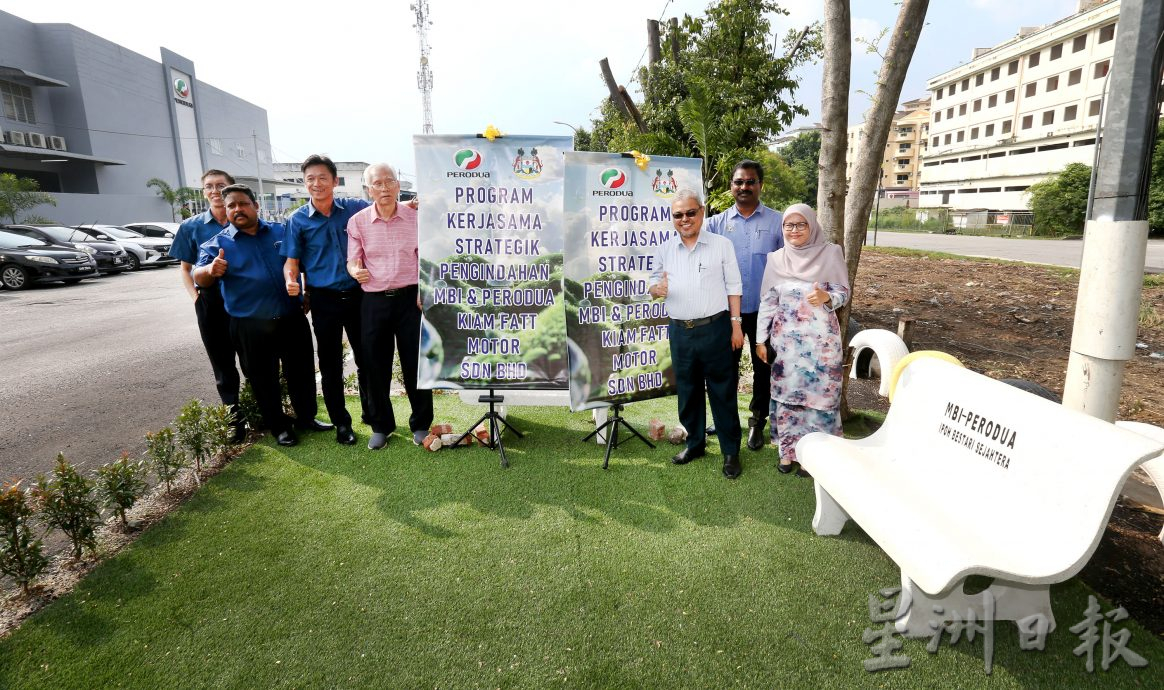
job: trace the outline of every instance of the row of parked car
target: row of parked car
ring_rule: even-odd
[[[71,283],[108,273],[139,270],[144,267],[174,264],[178,261],[167,254],[179,224],[166,222],[146,222],[121,225],[92,224],[73,226],[28,224],[0,225],[0,287],[15,290],[23,289],[34,283],[55,281]]]

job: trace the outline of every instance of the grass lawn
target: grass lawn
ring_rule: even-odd
[[[601,447],[579,441],[592,428],[588,415],[547,408],[511,408],[511,420],[528,435],[506,440],[512,468],[501,471],[496,454],[480,447],[427,453],[397,432],[386,450],[374,453],[361,446],[340,448],[329,433],[312,435],[296,448],[281,450],[268,438],[237,459],[181,508],[87,578],[74,593],[46,608],[0,645],[0,688],[349,687],[663,688],[786,687],[1160,687],[1164,669],[1164,643],[1126,619],[1112,626],[1131,630],[1130,648],[1150,660],[1148,668],[1132,669],[1118,659],[1108,672],[1087,673],[1084,660],[1071,652],[1081,641],[1067,629],[1082,620],[1089,590],[1075,580],[1052,590],[1058,625],[1044,651],[1021,651],[1013,623],[995,624],[993,677],[983,674],[983,637],[927,654],[924,640],[904,642],[912,667],[870,675],[861,664],[872,655],[861,634],[870,624],[868,597],[899,582],[899,572],[885,555],[852,523],[840,537],[820,538],[812,534],[813,482],[777,473],[775,450],[744,454],[744,475],[734,483],[721,478],[718,452],[681,468],[667,462],[675,447],[628,442],[614,453],[609,472],[601,470]],[[630,405],[625,415],[639,429],[653,416],[674,422],[674,398]],[[481,413],[450,396],[437,396],[437,419],[465,426]],[[988,506],[966,502],[967,519]],[[406,401],[396,413],[407,419]]]

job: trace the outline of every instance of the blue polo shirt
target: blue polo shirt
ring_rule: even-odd
[[[180,226],[167,253],[172,257],[192,265],[196,264],[199,258],[199,250],[200,246],[229,227],[229,223],[222,225],[217,222],[208,210],[184,221]]]
[[[358,289],[359,285],[348,273],[346,268],[348,243],[347,224],[352,216],[370,205],[368,201],[357,198],[334,198],[331,214],[327,216],[317,211],[310,200],[292,214],[287,224],[287,238],[282,249],[283,256],[300,260],[301,269],[306,275],[308,287],[338,290]]]
[[[741,313],[753,313],[759,310],[761,284],[768,254],[783,247],[782,214],[760,203],[750,217],[742,216],[735,205],[727,210],[708,219],[705,229],[712,233],[726,237],[732,242],[739,265],[743,286],[741,302]]]
[[[224,258],[228,264],[226,273],[218,280],[227,313],[233,317],[272,319],[283,316],[300,307],[300,298],[287,296],[283,271],[283,258],[280,251],[285,235],[283,224],[270,224],[259,220],[259,228],[253,236],[231,226],[201,245],[196,266],[208,265],[216,258],[220,249],[224,250]]]

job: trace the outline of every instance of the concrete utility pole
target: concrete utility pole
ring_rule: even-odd
[[[260,157],[256,130],[252,130],[252,136],[255,154],[256,164],[256,176],[258,187],[258,193],[260,216],[263,209],[263,202],[264,192],[262,176],[262,161]]]
[[[1089,217],[1085,226],[1084,249],[1063,404],[1109,422],[1116,418],[1125,364],[1134,355],[1148,230],[1147,215],[1147,187],[1158,116],[1158,90],[1161,78],[1160,38],[1164,29],[1164,4],[1157,0],[1123,0],[1103,118]]]

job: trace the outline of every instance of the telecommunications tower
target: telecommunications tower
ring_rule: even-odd
[[[429,11],[428,0],[417,0],[410,7],[415,13],[415,23],[414,27],[417,31],[420,48],[420,65],[417,74],[418,87],[422,94],[423,114],[423,134],[430,134],[434,133],[432,114],[431,94],[433,86],[433,77],[429,62],[429,55],[430,49],[427,37],[427,30],[432,24],[429,18]]]

